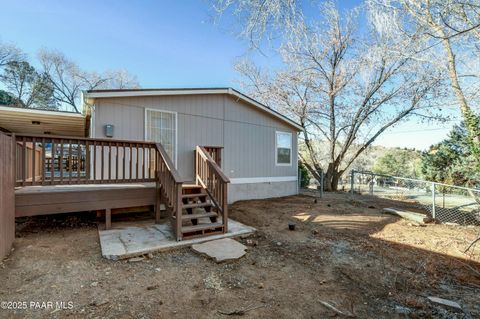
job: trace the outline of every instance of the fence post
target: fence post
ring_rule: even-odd
[[[321,178],[320,185],[320,198],[323,198],[324,184],[324,174],[323,169],[320,173],[320,180]]]
[[[351,170],[351,185],[350,185],[351,187],[350,190],[352,198],[354,194],[354,170]]]
[[[436,216],[435,199],[436,201],[435,186],[436,185],[433,181],[432,184],[432,217],[434,220]]]
[[[371,177],[371,178],[369,182],[369,195],[373,195],[373,193],[374,181],[373,183],[374,176],[372,172]]]
[[[300,168],[298,168],[297,175],[298,176],[297,183],[297,194],[299,194],[301,189],[302,181],[302,176]]]

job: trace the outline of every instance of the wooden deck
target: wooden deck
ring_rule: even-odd
[[[180,175],[165,148],[159,143],[144,141],[134,141],[39,135],[13,134],[10,143],[15,148],[15,165],[9,165],[15,175],[15,217],[91,211],[105,211],[106,229],[110,229],[112,212],[148,206],[154,206],[156,222],[160,222],[160,205],[164,207],[173,229],[177,240],[228,232],[228,224],[227,189],[229,180],[221,170],[221,147],[207,146],[197,146],[194,153],[196,174],[196,179],[193,185],[189,185]],[[204,217],[209,218],[210,223],[198,225],[198,220]]]
[[[40,215],[73,212],[138,207],[142,206],[155,205],[156,201],[155,189],[155,183],[135,183],[131,184],[91,184],[69,185],[33,186],[27,186],[15,189],[15,217]]]

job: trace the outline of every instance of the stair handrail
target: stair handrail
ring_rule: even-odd
[[[223,231],[227,232],[228,208],[228,202],[227,198],[228,188],[228,183],[230,183],[230,179],[226,176],[217,164],[203,146],[196,146],[196,180],[206,191],[212,200],[217,209],[221,212],[225,230]]]
[[[170,218],[177,240],[182,240],[182,233],[181,229],[182,225],[182,194],[183,180],[162,144],[156,143],[157,154],[156,167],[157,176],[156,177],[158,191],[165,198],[167,203],[167,211],[169,211]]]

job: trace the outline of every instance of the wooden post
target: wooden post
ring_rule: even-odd
[[[77,184],[81,183],[80,182],[81,168],[81,141],[79,140],[77,140]]]
[[[198,164],[199,166],[198,159],[198,153],[196,148],[194,151],[195,168],[194,175],[195,173],[195,184],[198,185],[199,185],[198,180],[199,169]]]
[[[227,185],[229,184],[223,184],[222,189],[223,187],[223,196],[222,200],[223,204],[223,219],[224,229],[224,233],[227,233],[228,231],[228,206],[227,197],[228,189]]]
[[[161,216],[161,212],[160,208],[161,204],[161,197],[162,187],[158,181],[157,179],[156,195],[155,198],[155,223],[158,224],[160,223]]]
[[[91,166],[90,168],[91,163],[90,144],[88,140],[85,143],[85,159],[84,163],[85,175],[86,183],[89,183],[91,180]]]
[[[11,252],[12,244],[15,238],[15,194],[14,192],[16,176],[16,153],[17,145],[16,138],[13,133],[11,137],[1,132],[0,133],[0,194],[1,198],[0,203],[0,261]]]
[[[72,180],[72,169],[73,165],[72,158],[72,141],[73,140],[69,139],[69,145],[68,162],[68,167],[69,177],[68,175],[69,180],[69,184],[71,184]]]
[[[54,184],[55,171],[54,167],[55,159],[55,151],[56,153],[55,146],[55,142],[52,138],[51,140],[51,156],[50,171],[51,177],[50,184]]]
[[[111,210],[110,208],[106,208],[105,211],[105,227],[106,225],[105,229],[107,230],[111,229]]]
[[[27,164],[28,166],[26,159],[26,139],[27,138],[23,137],[22,147],[21,158],[22,159],[21,164],[21,170],[22,186],[25,186],[26,178]]]
[[[181,241],[183,237],[182,230],[182,205],[183,207],[182,200],[182,185],[183,184],[179,183],[175,185],[177,186],[176,193],[176,199],[175,197],[176,203],[175,207],[176,211],[176,233],[177,241]]]
[[[64,155],[63,157],[64,150],[63,139],[60,139],[60,183],[63,184],[63,167]]]
[[[155,223],[158,224],[160,223],[161,214],[160,214],[161,194],[161,186],[159,178],[157,171],[156,171],[154,176],[155,176],[156,185],[155,200]]]

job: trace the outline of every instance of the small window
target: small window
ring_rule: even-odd
[[[291,165],[292,161],[292,133],[284,132],[276,132],[276,165],[283,166]]]

